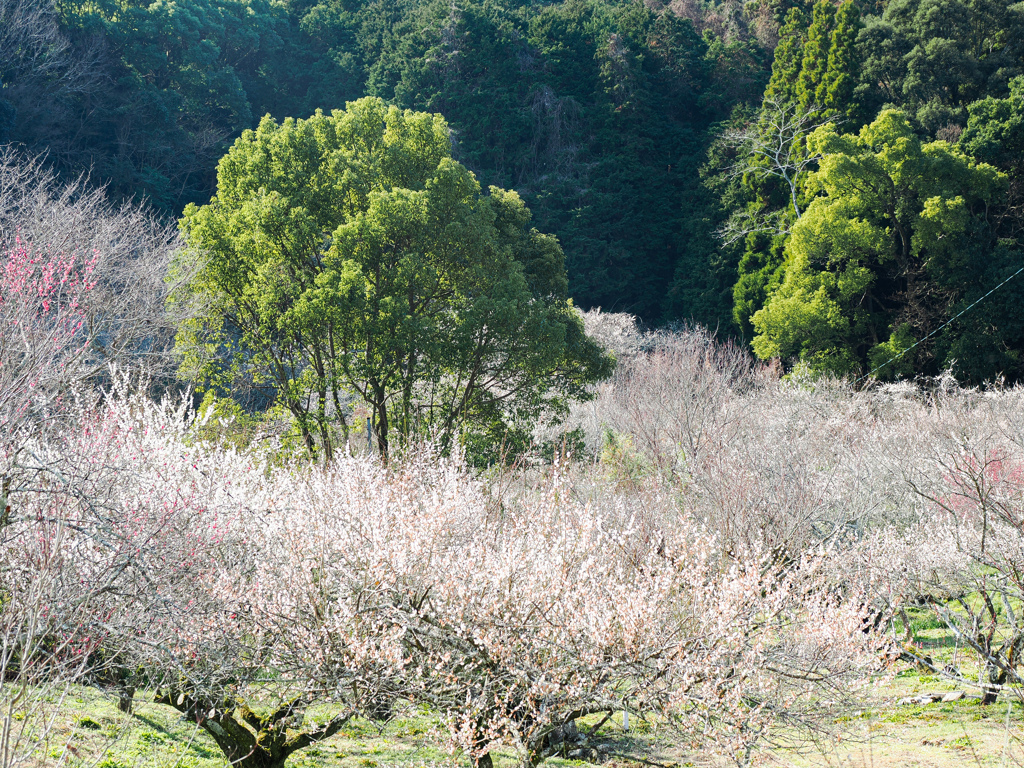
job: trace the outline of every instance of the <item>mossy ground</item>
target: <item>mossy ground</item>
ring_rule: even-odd
[[[868,690],[864,708],[843,719],[848,734],[832,748],[801,755],[778,752],[761,755],[761,763],[774,766],[850,766],[856,768],[965,768],[972,766],[1024,766],[1024,691],[1010,689],[992,706],[981,705],[977,688],[950,679],[929,669],[901,663],[886,677],[880,679]],[[907,611],[913,643],[920,655],[930,657],[933,668],[955,667],[963,680],[977,680],[979,670],[977,659],[957,642],[953,633],[927,607]],[[957,701],[899,705],[899,700],[927,693],[946,693],[963,690],[965,697]]]
[[[1024,691],[1010,691],[993,706],[982,706],[972,689],[903,662],[889,675],[879,679],[867,690],[863,708],[836,719],[846,734],[838,744],[803,751],[766,749],[757,756],[756,764],[764,766],[852,766],[856,768],[966,768],[970,766],[1024,766]],[[224,768],[225,763],[212,738],[168,707],[151,703],[152,696],[140,691],[132,715],[118,712],[114,697],[91,688],[74,688],[64,700],[58,724],[47,743],[35,753],[34,765],[74,768]],[[395,768],[468,766],[468,760],[442,750],[437,720],[424,710],[410,705],[402,708],[386,726],[365,720],[353,720],[336,737],[292,756],[289,768]],[[669,741],[644,722],[633,720],[630,731],[623,731],[619,715],[603,725],[599,734],[612,753],[605,765],[614,768],[651,764],[671,766],[727,765],[672,748]],[[955,665],[965,679],[977,679],[977,663],[956,642],[951,632],[922,610],[909,614],[914,644],[938,666]],[[923,693],[941,693],[963,689],[968,695],[958,701],[900,705],[899,700]],[[498,768],[511,768],[517,761],[512,751],[494,754]],[[553,768],[590,765],[582,762],[555,758],[547,764]],[[313,711],[308,715],[319,719],[329,713]]]
[[[823,766],[951,768],[1024,765],[1024,712],[1018,700],[1012,702],[1007,720],[1007,701],[983,707],[977,699],[965,698],[955,702],[898,706],[895,701],[917,693],[955,690],[954,686],[911,668],[881,682],[870,692],[870,706],[841,719],[848,733],[835,747],[798,752],[790,750],[765,750],[755,762],[764,766]],[[36,757],[35,766],[84,768],[225,768],[224,759],[209,736],[168,707],[149,703],[141,693],[131,716],[117,711],[115,699],[99,691],[83,688],[72,691],[59,726]],[[332,739],[292,756],[289,768],[397,768],[467,766],[468,761],[441,750],[434,719],[421,710],[409,706],[385,727],[365,720],[354,721]],[[617,718],[600,731],[616,755],[604,764],[613,768],[642,765],[641,760],[667,766],[706,766],[727,764],[674,750],[656,731],[634,721],[632,730],[624,733]],[[512,751],[495,754],[499,768],[511,768],[517,760]],[[552,768],[590,765],[582,761],[553,759],[547,763]]]

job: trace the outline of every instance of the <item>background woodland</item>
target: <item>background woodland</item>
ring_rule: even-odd
[[[0,10],[0,140],[46,154],[49,165],[72,177],[83,172],[121,198],[141,199],[171,217],[214,193],[216,161],[236,137],[268,113],[278,120],[336,109],[367,94],[401,107],[442,113],[451,125],[455,157],[487,185],[518,190],[540,230],[557,236],[565,252],[570,294],[578,306],[632,313],[649,325],[688,321],[755,344],[755,352],[837,372],[863,374],[935,332],[879,377],[936,372],[953,364],[961,380],[1020,376],[1020,291],[1015,282],[938,334],[941,325],[1014,272],[1019,256],[1022,122],[1023,6],[998,0],[895,0],[836,4],[765,0],[750,2],[568,0],[564,2],[384,0],[291,1],[59,2],[4,0]],[[885,171],[892,194],[854,200],[820,174],[833,173],[817,163],[822,153],[847,156],[903,140],[891,133],[851,144],[807,148],[806,136],[827,122],[841,135],[856,135],[885,109],[900,109],[904,138],[921,146]],[[820,235],[836,217],[862,219],[867,230],[833,237],[814,254],[796,241],[801,229]],[[815,198],[823,198],[807,223],[796,224]],[[970,169],[980,162],[999,170],[989,178]],[[761,151],[774,141],[789,159]],[[937,178],[921,164],[946,163]],[[772,162],[794,169],[776,175]],[[938,140],[949,152],[936,160]]]

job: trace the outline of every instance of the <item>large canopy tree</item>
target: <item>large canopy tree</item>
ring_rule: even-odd
[[[812,368],[840,374],[858,373],[884,366],[879,373],[886,376],[933,371],[956,362],[959,374],[978,381],[1003,373],[1016,375],[1021,320],[1005,311],[1004,291],[892,365],[887,362],[930,334],[1011,273],[1020,263],[1014,243],[997,238],[988,212],[1003,199],[1006,177],[992,166],[975,162],[945,142],[922,143],[901,111],[887,110],[856,135],[841,135],[833,124],[818,128],[808,139],[809,150],[821,156],[818,171],[809,177],[807,193],[815,196],[794,226],[786,245],[785,278],[753,318],[755,352],[761,357],[799,358]]]
[[[278,124],[269,117],[238,139],[218,167],[218,193],[205,207],[188,206],[181,224],[190,246],[180,259],[205,261],[189,288],[209,301],[210,311],[178,332],[187,376],[210,385],[240,372],[270,386],[296,419],[308,449],[331,455],[338,427],[347,434],[345,394],[356,393],[374,412],[377,447],[385,456],[395,430],[405,437],[417,429],[437,431],[446,444],[468,428],[497,436],[510,426],[562,408],[569,399],[587,398],[587,385],[609,373],[612,361],[584,334],[581,320],[568,299],[562,252],[556,240],[529,227],[530,214],[516,193],[493,188],[484,196],[473,174],[452,159],[448,125],[441,116],[400,110],[368,97],[349,104],[346,110]]]

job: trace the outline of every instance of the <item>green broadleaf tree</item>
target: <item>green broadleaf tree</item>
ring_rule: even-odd
[[[581,320],[568,301],[562,253],[555,239],[529,228],[530,213],[516,193],[493,188],[484,196],[474,176],[452,158],[448,127],[442,116],[400,110],[368,97],[349,104],[346,110],[278,124],[267,116],[255,131],[246,131],[219,164],[217,195],[205,207],[188,206],[181,223],[190,247],[182,259],[206,259],[190,289],[206,298],[212,311],[178,332],[187,376],[210,385],[243,371],[268,383],[295,418],[310,451],[332,455],[337,427],[346,434],[344,395],[354,393],[373,410],[378,450],[386,457],[395,433],[405,438],[417,430],[436,431],[446,444],[467,431],[488,432],[498,440],[504,430],[588,396],[587,385],[610,373],[611,361],[583,333]]]
[[[753,317],[755,353],[762,358],[800,359],[814,370],[846,375],[882,365],[936,328],[966,302],[966,287],[985,287],[977,278],[985,274],[989,264],[1012,259],[1004,244],[998,243],[986,221],[986,210],[1002,197],[1006,177],[990,165],[976,163],[945,142],[921,143],[902,112],[888,109],[856,135],[843,135],[831,124],[817,129],[808,139],[808,149],[821,155],[819,170],[808,179],[808,194],[817,194],[794,226],[786,247],[785,279]],[[936,342],[919,348],[879,374],[890,377],[921,370],[930,371],[977,354],[988,343],[976,338],[964,344],[965,327],[953,327]],[[1000,368],[967,360],[973,376],[994,375]],[[1006,328],[995,331],[1005,349]]]
[[[811,21],[799,7],[790,10],[775,53],[772,76],[765,92],[756,129],[748,131],[743,179],[748,201],[737,222],[747,231],[733,291],[733,319],[741,333],[749,338],[753,333],[751,317],[784,279],[786,262],[781,253],[791,227],[802,215],[801,187],[816,158],[806,147],[807,134],[823,122],[843,119],[859,111],[852,99],[858,60],[853,46],[860,23],[857,8],[848,0],[837,8],[827,0],[816,2]]]
[[[968,105],[986,96],[1003,97],[1006,93],[1008,81],[1024,71],[1024,6],[1004,0],[889,0],[880,16],[868,16],[856,42],[862,64],[859,76],[858,97],[872,114],[884,106],[898,107],[908,115],[917,128],[933,136],[950,125],[965,126]]]
[[[1009,206],[1003,215],[1005,219],[1004,228],[1010,234],[1018,236],[1024,231],[1024,76],[1019,76],[1010,81],[1010,97],[1003,99],[988,97],[969,105],[967,127],[960,138],[959,145],[977,159],[994,165],[1008,174],[1010,183],[1008,199]]]

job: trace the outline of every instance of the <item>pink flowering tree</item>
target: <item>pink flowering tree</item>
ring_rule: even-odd
[[[333,734],[352,716],[361,688],[357,661],[324,648],[315,656],[285,640],[293,613],[269,599],[256,580],[270,554],[251,533],[269,509],[260,504],[278,495],[258,457],[213,449],[195,440],[189,409],[166,400],[158,404],[135,392],[127,378],[119,378],[98,406],[76,404],[74,414],[60,427],[22,445],[25,462],[39,468],[28,485],[11,494],[6,523],[0,533],[0,674],[8,683],[0,688],[0,754],[4,768],[65,748],[53,728],[70,685],[83,683],[116,689],[126,710],[138,686],[156,687],[156,700],[178,709],[210,734],[233,765],[281,766],[290,753]],[[338,714],[322,723],[306,722],[305,709],[313,702],[342,702]]]
[[[88,255],[40,252],[17,238],[13,246],[0,252],[0,430],[9,435],[28,419],[55,406],[56,400],[69,395],[69,385],[76,372],[76,364],[88,347],[88,330],[85,326],[89,295],[96,285],[93,275],[98,258],[96,253]]]
[[[873,533],[855,552],[860,559],[862,573],[869,576],[881,601],[903,616],[905,657],[961,684],[978,688],[986,705],[996,702],[1002,690],[1015,691],[1024,680],[1020,671],[1024,663],[1024,574],[1024,559],[1024,453],[1020,444],[982,428],[973,434],[969,431],[937,436],[935,453],[906,478],[920,499],[921,517],[910,526],[887,526]],[[903,608],[909,604],[924,605],[950,630],[958,647],[973,656],[979,668],[976,679],[952,665],[936,665],[929,656],[911,646],[910,623]]]
[[[683,740],[747,763],[757,745],[784,724],[786,733],[827,729],[849,684],[878,663],[879,640],[868,630],[863,600],[833,596],[817,555],[790,568],[765,557],[732,560],[706,531],[678,514],[668,498],[624,499],[600,505],[583,503],[560,471],[538,488],[500,506],[463,465],[426,450],[385,467],[371,458],[341,457],[329,466],[279,465],[269,474],[257,454],[217,450],[151,427],[115,449],[118,455],[145,455],[143,477],[168,477],[152,487],[136,481],[131,496],[140,510],[169,498],[181,500],[189,533],[153,566],[144,626],[133,626],[127,656],[159,689],[157,700],[180,711],[211,735],[234,765],[282,766],[290,754],[334,734],[355,714],[378,715],[399,699],[426,703],[441,717],[446,744],[486,766],[496,745],[513,746],[530,767],[557,753],[592,754],[599,744],[576,727],[580,717],[625,711],[661,722]],[[306,714],[313,705],[330,705],[331,716],[311,721]]]
[[[179,244],[175,228],[154,218],[143,206],[111,203],[102,189],[90,187],[86,179],[66,183],[55,176],[41,159],[0,147],[0,436],[14,445],[23,439],[14,430],[29,423],[39,426],[41,417],[51,416],[72,399],[72,389],[108,382],[111,363],[125,369],[146,368],[153,377],[172,373],[170,348],[175,321],[191,312],[187,303],[167,301],[187,275],[167,275],[171,257]]]
[[[95,255],[85,258],[74,255],[38,253],[18,239],[12,247],[0,251],[0,435],[0,586],[0,678],[9,681],[0,699],[3,723],[0,732],[0,766],[12,765],[25,756],[21,747],[47,735],[54,711],[41,710],[54,681],[59,688],[84,676],[98,637],[95,630],[86,631],[94,607],[92,598],[110,586],[103,556],[82,543],[80,515],[88,511],[85,491],[52,465],[44,475],[21,468],[25,454],[43,452],[29,438],[28,424],[58,407],[60,399],[68,397],[67,381],[85,347],[84,316],[88,293],[94,288]],[[23,493],[34,485],[36,492]]]
[[[26,513],[43,519],[29,523],[14,522],[0,529],[0,705],[0,767],[18,766],[31,759],[33,751],[51,748],[50,737],[63,699],[71,682],[83,680],[90,669],[89,657],[97,649],[95,591],[110,585],[109,572],[99,558],[92,558],[88,549],[74,554],[77,561],[72,567],[67,558],[81,543],[73,530],[66,499],[55,493],[43,505],[30,502]],[[94,584],[83,591],[81,583],[87,571]]]
[[[860,603],[826,598],[822,574],[812,558],[789,570],[764,556],[730,561],[709,532],[671,513],[670,503],[654,504],[655,514],[623,498],[602,507],[575,502],[557,476],[531,502],[488,525],[480,515],[444,523],[408,534],[404,547],[414,551],[417,541],[444,539],[448,530],[461,534],[411,574],[397,580],[389,612],[395,625],[403,628],[414,695],[444,713],[451,741],[485,766],[494,744],[515,746],[527,767],[559,753],[594,754],[575,722],[583,716],[625,711],[666,724],[684,740],[746,763],[759,742],[778,727],[818,729],[826,723],[817,707],[843,700],[842,687],[874,665],[879,640],[861,631],[867,621]],[[465,516],[466,504],[450,507],[449,516]],[[481,528],[470,534],[470,519]]]
[[[164,304],[170,286],[164,281],[175,234],[137,206],[114,206],[82,180],[64,185],[37,160],[0,148],[0,681],[0,766],[28,761],[33,751],[50,751],[53,720],[69,684],[112,675],[124,633],[117,625],[125,614],[142,620],[146,612],[123,612],[126,601],[144,598],[143,586],[152,582],[153,552],[170,552],[168,534],[175,529],[180,509],[164,507],[162,523],[155,507],[145,514],[127,501],[139,470],[101,440],[102,411],[94,407],[104,394],[87,388],[109,377],[108,364],[160,359]]]
[[[110,467],[110,488],[103,505],[111,510],[112,527],[137,548],[131,564],[136,585],[117,622],[105,620],[106,633],[98,656],[113,663],[95,679],[129,688],[143,684],[156,690],[155,700],[179,711],[212,737],[232,765],[266,768],[281,767],[292,753],[333,735],[389,682],[387,668],[365,650],[365,642],[378,642],[374,628],[353,606],[359,597],[353,592],[338,595],[342,607],[331,613],[330,633],[312,620],[318,594],[302,589],[310,575],[293,580],[292,568],[315,542],[299,543],[294,551],[282,547],[286,532],[307,516],[298,493],[307,475],[319,472],[304,463],[276,467],[271,474],[262,455],[212,447],[197,440],[189,410],[122,391],[107,398],[97,418],[78,439],[74,454],[88,457],[89,467]],[[306,717],[313,704],[334,704],[334,714],[318,722]]]

